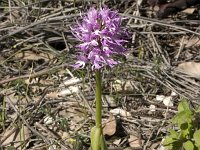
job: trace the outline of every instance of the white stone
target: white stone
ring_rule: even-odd
[[[53,118],[49,116],[48,116],[44,118],[44,123],[47,125],[49,125],[53,123]]]

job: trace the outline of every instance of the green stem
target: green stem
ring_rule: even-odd
[[[96,127],[101,128],[101,123],[102,115],[101,110],[102,112],[102,97],[101,99],[102,94],[101,79],[101,72],[102,71],[98,70],[95,72],[96,80]]]

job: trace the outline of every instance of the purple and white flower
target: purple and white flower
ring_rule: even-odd
[[[79,53],[78,60],[74,66],[76,68],[84,68],[86,64],[91,63],[92,65],[92,70],[100,69],[101,68],[105,66],[113,67],[114,66],[120,62],[113,59],[114,54],[115,55],[125,55],[126,51],[127,51],[123,46],[123,44],[127,41],[122,39],[127,38],[128,32],[121,27],[122,20],[122,16],[121,18],[116,11],[111,11],[110,9],[106,8],[102,8],[98,10],[94,8],[91,8],[86,14],[86,15],[81,18],[81,22],[77,22],[77,24],[73,27],[71,27],[72,32],[75,37],[81,42],[77,47],[81,50]]]

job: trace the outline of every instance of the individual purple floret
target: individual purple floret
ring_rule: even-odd
[[[77,22],[75,26],[71,28],[73,35],[82,43],[77,46],[81,50],[79,54],[78,60],[74,66],[76,68],[84,68],[86,64],[91,63],[92,67],[92,70],[100,69],[101,68],[108,65],[109,67],[113,67],[115,65],[119,63],[120,62],[115,60],[114,61],[113,56],[119,54],[124,55],[126,51],[126,50],[123,46],[123,45],[126,41],[122,39],[128,38],[127,37],[127,33],[121,26],[122,19],[118,14],[118,13],[107,8],[102,8],[98,10],[94,8],[91,8],[86,14],[86,15],[82,17],[81,22]]]

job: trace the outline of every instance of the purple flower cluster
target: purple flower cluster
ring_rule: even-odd
[[[98,10],[94,8],[91,8],[87,13],[86,15],[82,17],[81,22],[77,22],[75,26],[71,28],[73,35],[82,42],[77,46],[81,50],[78,57],[78,60],[74,66],[76,68],[84,68],[87,63],[91,63],[92,65],[92,70],[100,69],[101,68],[108,65],[109,67],[113,67],[115,65],[119,63],[119,61],[115,61],[113,58],[114,55],[122,54],[123,55],[125,54],[126,50],[123,46],[123,45],[126,41],[122,39],[127,38],[128,33],[121,27],[122,18],[118,15],[118,13],[107,8],[102,8]]]

